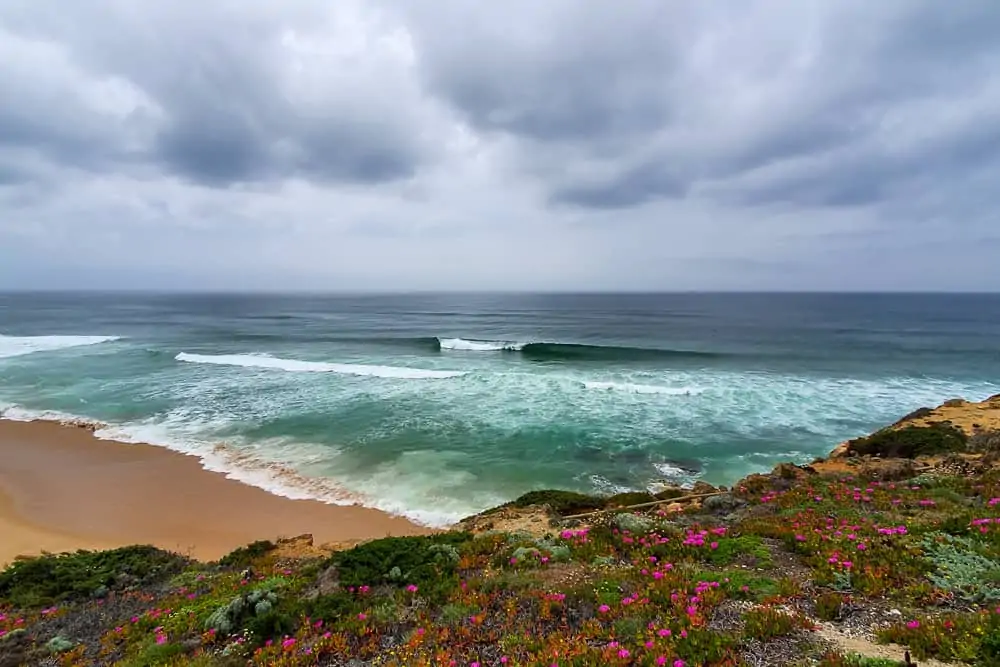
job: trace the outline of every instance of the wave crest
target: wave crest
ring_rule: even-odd
[[[291,372],[333,373],[358,376],[400,379],[444,379],[462,377],[466,372],[373,365],[333,363],[296,360],[257,355],[207,355],[186,353],[182,352],[174,358],[179,362],[280,370]]]
[[[632,361],[673,359],[709,359],[724,356],[718,353],[687,350],[658,349],[623,346],[611,346],[569,343],[545,342],[521,342],[438,337],[436,340],[438,350],[447,350],[485,352],[518,352],[526,359],[538,361]]]
[[[118,336],[66,336],[62,335],[42,336],[10,336],[0,335],[0,358],[16,357],[40,352],[51,351],[76,347],[93,345],[120,340]]]
[[[500,341],[491,341],[471,340],[459,338],[439,338],[438,343],[441,350],[480,351],[517,351],[522,349],[523,345],[519,343]]]

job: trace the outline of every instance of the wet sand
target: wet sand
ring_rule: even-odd
[[[20,422],[0,420],[0,567],[19,555],[142,544],[151,544],[207,561],[255,540],[312,534],[316,544],[431,532],[407,520],[368,508],[335,506],[316,501],[286,499],[204,469],[198,459],[155,446],[100,440],[85,428],[48,422]]]

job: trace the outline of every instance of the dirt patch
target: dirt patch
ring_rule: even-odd
[[[866,657],[898,660],[902,664],[906,648],[901,646],[893,644],[884,645],[876,644],[863,637],[849,636],[841,632],[831,625],[826,623],[820,623],[817,631],[818,635],[834,648],[843,653],[855,653]],[[957,663],[946,663],[932,659],[925,659],[917,662],[922,667],[957,667]]]
[[[478,515],[464,520],[459,524],[458,528],[477,534],[492,531],[500,531],[512,533],[524,533],[536,537],[541,537],[548,533],[552,533],[553,529],[550,525],[550,517],[548,511],[543,507],[534,506],[525,508],[507,507],[485,515]]]

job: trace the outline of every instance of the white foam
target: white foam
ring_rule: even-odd
[[[401,379],[443,379],[461,377],[465,372],[388,366],[318,362],[285,359],[259,355],[209,355],[191,354],[182,352],[174,358],[182,362],[281,370],[291,372],[332,373],[361,376]]]
[[[470,340],[459,338],[438,338],[441,349],[446,350],[469,351],[489,352],[492,351],[516,351],[523,348],[523,344],[519,343],[504,341],[486,341]]]
[[[661,462],[659,463],[652,463],[653,467],[663,476],[672,479],[687,479],[698,476],[697,473],[693,473],[689,471],[667,462]]]
[[[653,385],[597,381],[583,381],[583,385],[588,389],[611,391],[616,391],[639,394],[691,395],[696,395],[702,393],[703,389],[688,387],[669,387]]]
[[[0,358],[16,357],[39,352],[50,351],[83,346],[87,346],[119,340],[121,337],[108,336],[8,336],[0,335]]]
[[[76,426],[93,430],[102,428],[106,425],[100,421],[68,413],[49,410],[31,410],[15,405],[10,405],[0,409],[0,419],[21,422],[48,421],[70,426]]]

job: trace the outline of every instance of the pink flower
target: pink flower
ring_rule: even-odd
[[[283,648],[286,649],[292,648],[297,641],[293,638],[287,638],[283,640],[282,645]]]
[[[658,667],[662,667],[662,666],[666,665],[667,659],[666,657],[661,655],[661,656],[657,657],[655,663]]]
[[[910,629],[916,629],[920,627],[920,622],[917,620],[913,620],[907,623],[907,627]]]
[[[162,645],[166,643],[167,641],[167,636],[161,633],[156,635],[156,644],[158,645]]]
[[[669,629],[663,628],[665,629],[660,629],[657,634],[661,637],[667,637],[671,635],[671,630]]]
[[[630,652],[626,649],[622,648],[624,649],[619,650],[618,655],[621,658],[627,658],[630,656]]]
[[[686,662],[682,661],[684,660],[678,659],[674,661],[673,666],[674,667],[685,667]]]
[[[610,606],[605,604],[602,604],[597,610],[601,613],[608,613],[610,610]]]
[[[358,619],[363,621],[366,620],[367,617],[365,613],[359,613],[358,615]]]
[[[416,593],[418,590],[418,586],[414,585],[415,584],[411,584],[406,587],[407,591],[411,593]]]

